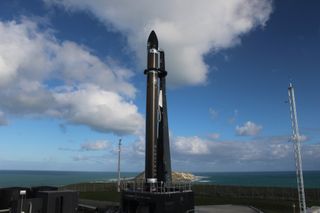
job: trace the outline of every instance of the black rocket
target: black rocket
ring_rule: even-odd
[[[167,111],[166,90],[166,77],[167,73],[165,69],[165,58],[164,51],[158,49],[158,38],[153,30],[149,36],[147,46],[147,69],[144,71],[147,76],[146,117],[146,146],[145,169],[145,177],[147,183],[166,182],[171,182],[171,171],[170,148],[169,142],[168,119]]]
[[[125,183],[121,192],[121,213],[128,213],[179,213],[194,212],[194,194],[189,183],[172,183],[170,152],[167,109],[166,92],[166,79],[167,73],[165,69],[165,56],[164,52],[158,48],[158,40],[154,30],[149,35],[147,47],[147,68],[144,73],[147,77],[146,112],[146,134],[145,179],[144,183],[139,182]]]

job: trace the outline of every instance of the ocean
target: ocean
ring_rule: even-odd
[[[285,187],[296,188],[297,186],[296,177],[296,173],[292,171],[285,172],[238,172],[204,173],[193,173],[200,177],[197,182],[204,183],[209,183],[221,185],[227,185],[250,186],[277,187]],[[304,182],[305,188],[320,188],[320,171],[304,171]]]
[[[14,171],[2,170],[0,173],[0,187],[7,187],[20,186],[27,187],[44,185],[59,186],[83,182],[107,182],[116,181],[117,176],[117,172],[85,172],[63,171]],[[251,186],[282,187],[296,187],[296,179],[295,172],[196,172],[194,173],[197,177],[196,183],[226,185]],[[320,171],[305,171],[304,176],[305,188],[320,188]],[[139,172],[124,172],[120,174],[122,178],[129,179],[135,177]]]

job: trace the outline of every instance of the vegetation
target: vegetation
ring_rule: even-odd
[[[195,195],[195,205],[217,205],[230,204],[239,205],[252,206],[265,212],[266,213],[293,213],[293,204],[295,203],[296,212],[298,212],[298,203],[296,199],[289,198],[287,199],[282,198],[272,199],[272,197],[263,197],[263,192],[264,194],[268,188],[268,193],[272,193],[276,196],[282,195],[285,196],[291,193],[291,189],[275,188],[271,188],[279,192],[270,191],[270,188],[238,187],[225,186],[205,185],[195,184],[193,188]],[[71,185],[63,188],[78,190],[80,193],[80,198],[83,199],[118,202],[120,201],[120,193],[117,192],[115,183],[85,183],[81,184]],[[310,192],[314,193],[315,200],[307,203],[307,206],[319,206],[320,202],[319,198],[320,194],[320,190],[310,191]],[[249,191],[252,196],[247,197]],[[216,193],[220,191],[219,190],[227,193]],[[238,193],[234,193],[235,190]]]

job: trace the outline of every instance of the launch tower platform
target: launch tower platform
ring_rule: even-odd
[[[143,182],[131,181],[124,181],[121,185],[122,190],[121,203],[121,212],[126,213],[164,213],[162,212],[171,213],[181,213],[194,212],[194,197],[192,189],[190,183],[159,183],[151,183],[147,184]]]

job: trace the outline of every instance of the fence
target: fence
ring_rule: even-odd
[[[159,183],[151,183],[147,184],[143,181],[121,181],[121,190],[130,191],[150,192],[159,193],[175,192],[190,191],[192,190],[192,186],[191,182],[185,182],[165,183],[161,182]]]

